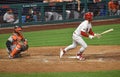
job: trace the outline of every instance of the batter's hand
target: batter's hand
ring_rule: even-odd
[[[94,36],[98,38],[101,38],[101,34],[97,33],[94,35]]]
[[[92,39],[96,36],[90,35],[89,34],[89,38]]]

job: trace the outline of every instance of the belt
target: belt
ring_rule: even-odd
[[[79,36],[76,32],[72,32],[75,34]]]
[[[81,35],[80,35],[75,32],[72,33],[74,34],[81,37]]]

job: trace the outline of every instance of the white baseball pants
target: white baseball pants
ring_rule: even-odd
[[[87,47],[87,45],[85,41],[84,41],[82,37],[74,33],[73,34],[72,39],[73,37],[73,43],[64,49],[66,52],[71,49],[75,48],[79,43],[81,46],[80,51],[79,49],[78,54],[82,52],[84,52],[84,51]]]

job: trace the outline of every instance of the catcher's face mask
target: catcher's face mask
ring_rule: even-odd
[[[14,32],[20,34],[22,34],[22,28],[18,26],[15,26],[14,28]]]
[[[22,28],[18,26],[15,26],[14,29],[15,33],[16,32],[22,31]]]

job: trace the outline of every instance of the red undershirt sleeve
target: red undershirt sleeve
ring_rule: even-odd
[[[94,36],[94,31],[93,33],[92,29],[90,29],[89,34]]]
[[[85,32],[81,31],[81,35],[86,37],[90,36]]]

